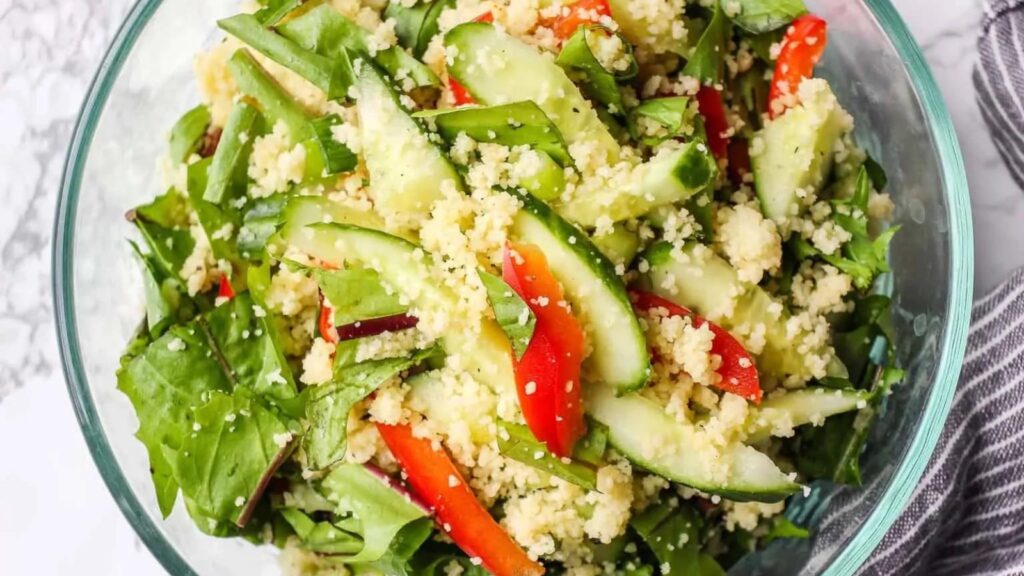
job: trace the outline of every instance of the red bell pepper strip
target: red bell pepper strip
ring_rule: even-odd
[[[320,305],[320,312],[318,320],[318,328],[321,338],[327,342],[336,343],[340,341],[337,329],[333,326],[333,309],[326,304],[322,291],[319,295]]]
[[[341,341],[377,335],[386,332],[394,332],[409,329],[418,325],[418,317],[406,314],[398,314],[396,315],[388,316],[360,321],[337,327],[338,339]]]
[[[721,93],[712,87],[703,85],[697,94],[699,111],[704,120],[705,129],[707,136],[708,145],[715,157],[720,161],[728,158],[729,139],[725,134],[730,130]]]
[[[466,105],[475,104],[476,100],[469,93],[454,77],[449,75],[448,81],[449,85],[449,89],[452,95],[454,105],[458,107]]]
[[[217,298],[218,300],[222,298],[228,300],[233,299],[236,295],[227,276],[222,276],[220,282],[219,282]]]
[[[536,318],[534,334],[523,355],[518,361],[513,358],[519,400],[528,426],[539,441],[544,442],[552,453],[559,457],[570,457],[576,442],[585,434],[586,428],[583,412],[580,378],[580,370],[584,353],[584,333],[578,320],[572,316],[561,287],[549,269],[545,256],[535,245],[506,245],[503,266],[503,278],[529,306]]]
[[[563,8],[557,16],[542,21],[543,25],[552,29],[556,37],[563,41],[571,37],[580,26],[597,23],[604,17],[611,17],[611,11],[608,0],[578,0],[568,6]]]
[[[387,425],[378,423],[377,428],[388,447],[405,472],[411,489],[433,510],[437,522],[456,545],[472,558],[478,558],[487,570],[497,576],[538,576],[544,574],[544,568],[532,560],[502,528],[478,500],[444,449],[435,450],[430,439],[415,437],[408,425]]]
[[[788,29],[782,43],[769,91],[768,110],[770,117],[774,119],[786,110],[785,96],[796,93],[802,81],[812,76],[815,66],[824,54],[827,42],[827,22],[816,16],[809,14],[797,18]]]
[[[491,11],[487,11],[473,19],[474,22],[487,23],[494,23],[494,16]]]
[[[647,292],[632,290],[631,295],[635,309],[642,311],[648,311],[659,308],[664,309],[672,316],[686,316],[691,318],[695,329],[707,324],[714,335],[710,352],[721,357],[722,362],[717,372],[722,378],[716,387],[723,391],[735,394],[759,405],[762,398],[762,391],[757,370],[752,358],[740,342],[727,331],[719,326],[706,320],[693,312],[668,300]]]
[[[729,157],[728,170],[729,178],[734,185],[738,187],[744,183],[745,179],[745,175],[751,173],[751,162],[749,152],[749,141],[741,138],[729,141],[728,152]]]

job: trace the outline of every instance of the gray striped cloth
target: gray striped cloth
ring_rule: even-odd
[[[909,505],[860,572],[869,575],[996,575],[1024,575],[1024,271],[1020,271],[995,291],[974,304],[970,333],[960,381],[944,432]],[[988,0],[979,44],[980,60],[974,74],[978,103],[995,142],[1017,183],[1024,188],[1024,0]]]

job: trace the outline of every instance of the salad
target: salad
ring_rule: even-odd
[[[117,384],[135,407],[161,513],[183,508],[204,533],[279,546],[282,566],[290,574],[633,574],[721,574],[739,559],[778,538],[807,538],[809,532],[786,518],[786,500],[808,494],[811,481],[860,484],[859,460],[874,417],[902,373],[894,364],[887,298],[877,287],[894,233],[885,172],[853,140],[854,121],[814,69],[827,46],[827,23],[796,0],[265,0],[217,23],[225,38],[194,60],[202,102],[174,124],[161,166],[166,192],[127,213],[138,233],[131,245],[142,264],[145,319],[122,359]]]

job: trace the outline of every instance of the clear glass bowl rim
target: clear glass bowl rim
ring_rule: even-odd
[[[908,452],[875,509],[851,541],[824,572],[827,576],[851,575],[865,562],[906,505],[932,454],[952,402],[964,354],[971,311],[973,283],[973,235],[966,173],[952,120],[920,48],[889,0],[863,0],[903,60],[929,123],[940,164],[949,211],[950,257],[950,297],[939,368],[923,415]],[[89,450],[112,496],[143,542],[171,575],[194,575],[194,571],[158,528],[131,489],[106,438],[83,366],[74,311],[73,276],[74,218],[88,150],[109,93],[139,35],[164,0],[139,0],[130,10],[107,51],[90,86],[79,115],[66,158],[56,211],[52,263],[53,298],[60,356],[70,397]]]

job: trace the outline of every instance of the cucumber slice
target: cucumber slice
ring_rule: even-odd
[[[802,488],[780,470],[769,457],[753,448],[737,442],[730,444],[713,458],[708,458],[707,449],[694,449],[706,443],[695,426],[677,422],[653,401],[636,394],[617,396],[613,390],[605,386],[592,384],[585,387],[585,404],[591,416],[608,427],[609,442],[634,463],[668,479],[708,493],[715,494],[737,501],[777,502]],[[721,465],[728,467],[723,481],[721,472],[712,468]]]
[[[484,107],[465,107],[448,110],[431,110],[414,113],[414,117],[431,118],[440,135],[451,144],[461,132],[478,142],[492,142],[511,147],[526,145],[545,153],[564,167],[573,165],[565,143],[558,129],[535,102],[525,101],[503,105]]]
[[[289,239],[295,238],[302,229],[309,225],[319,223],[334,223],[357,224],[367,228],[378,229],[384,229],[384,221],[373,212],[359,210],[340,204],[332,202],[322,196],[293,196],[288,202],[281,214],[282,227],[273,243],[282,255]]]
[[[359,67],[357,109],[359,118],[364,158],[370,175],[370,186],[375,204],[383,214],[402,216],[411,222],[426,215],[435,201],[443,197],[443,186],[446,181],[460,191],[462,186],[459,176],[445,155],[429,139],[416,120],[411,117],[401,105],[396,94],[377,70],[367,61]]]
[[[639,250],[640,240],[637,232],[631,231],[622,224],[616,224],[610,233],[599,236],[595,236],[591,239],[595,245],[613,264],[627,266],[633,261]]]
[[[544,203],[526,194],[511,191],[524,205],[516,217],[510,234],[515,240],[537,245],[545,255],[552,272],[562,285],[575,313],[579,315],[593,352],[586,361],[587,375],[622,392],[638,389],[646,383],[650,370],[650,358],[645,337],[634,312],[623,282],[616,273],[614,266],[590,241],[587,235],[565,221]]]
[[[782,395],[767,399],[750,414],[747,421],[747,443],[754,443],[770,438],[773,426],[771,421],[782,418],[793,427],[809,424],[821,425],[827,417],[856,410],[866,406],[871,397],[871,393],[867,391],[848,389],[831,389],[819,387],[813,387],[790,391]]]
[[[473,22],[458,25],[445,35],[445,43],[449,59],[449,71],[481,104],[494,105],[520,101],[534,101],[558,128],[568,144],[587,143],[597,146],[609,164],[618,158],[620,147],[593,108],[566,74],[551,58],[542,54],[536,49],[496,29],[493,25]]]
[[[805,354],[799,351],[800,342],[792,340],[787,333],[786,326],[789,316],[783,307],[761,288],[740,281],[734,269],[723,259],[706,246],[694,244],[684,247],[682,261],[673,258],[671,245],[659,243],[647,251],[644,256],[650,266],[646,281],[653,292],[709,318],[728,330],[743,326],[751,327],[763,324],[765,328],[765,347],[757,357],[759,370],[781,377],[794,375],[806,380],[812,376],[805,363]],[[841,362],[829,365],[829,375],[843,377]],[[828,350],[817,349],[807,352],[824,355]]]
[[[417,245],[405,239],[383,232],[349,224],[314,224],[306,227],[290,227],[284,240],[314,257],[330,263],[352,265],[374,269],[385,283],[410,300],[413,313],[417,310],[457,310],[458,296],[447,287],[437,282],[430,273],[429,259]],[[510,343],[497,323],[489,319],[482,319],[479,330],[448,330],[443,339],[444,348],[451,353],[459,353],[466,368],[478,381],[498,391],[515,393],[515,381],[512,369]]]
[[[791,217],[799,215],[807,204],[804,198],[811,198],[819,192],[833,165],[835,146],[849,126],[849,115],[842,109],[826,80],[817,79],[806,81],[799,91],[804,98],[800,106],[790,109],[774,120],[768,122],[752,139],[751,160],[756,189],[764,215],[781,224]]]
[[[559,212],[570,220],[584,226],[595,226],[599,219],[606,217],[618,222],[642,216],[658,207],[683,201],[702,191],[715,182],[718,172],[717,163],[705,144],[700,141],[691,141],[678,150],[661,154],[636,168],[633,177],[636,186],[627,190],[608,187],[595,194],[574,198],[560,207]]]

